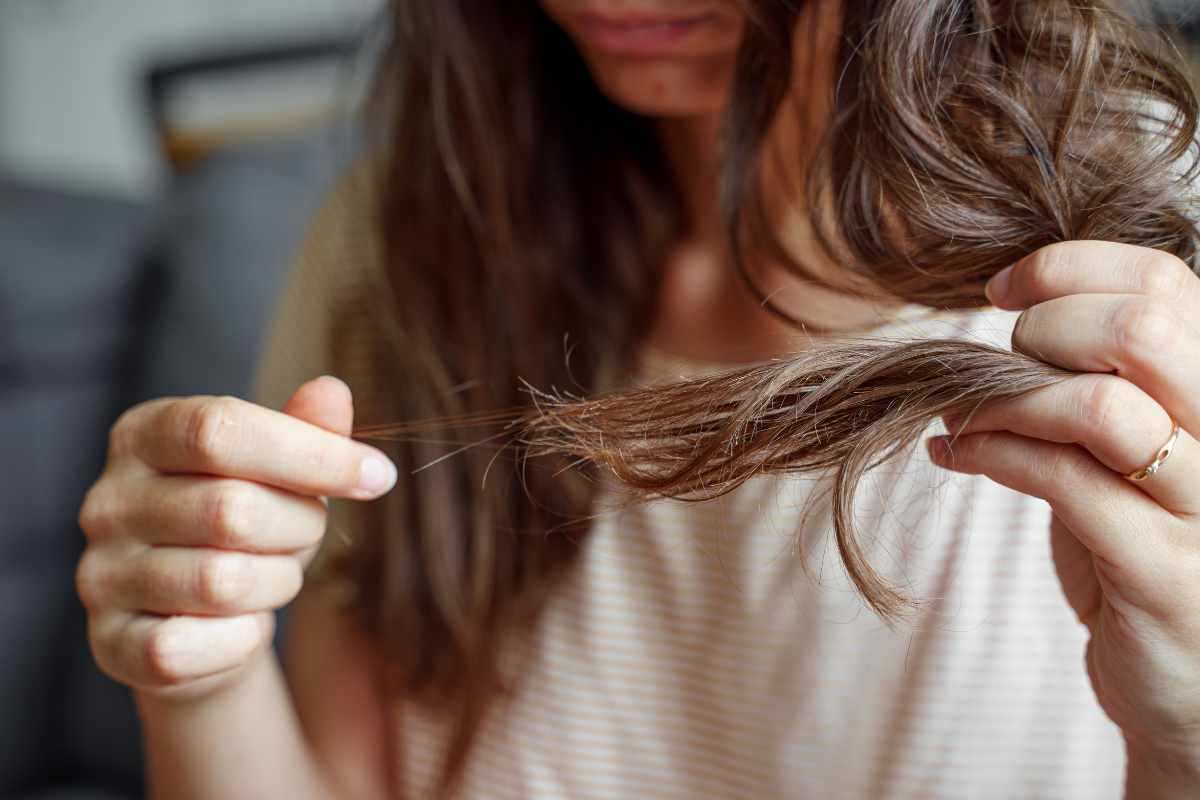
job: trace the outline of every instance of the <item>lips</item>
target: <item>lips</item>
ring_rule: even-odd
[[[577,30],[581,36],[599,48],[621,53],[647,55],[664,54],[680,48],[702,29],[714,22],[715,15],[708,13],[683,16],[656,16],[638,15],[608,16],[592,13],[583,13],[576,17]]]

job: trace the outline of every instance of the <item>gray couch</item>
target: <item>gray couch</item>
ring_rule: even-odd
[[[86,799],[141,797],[141,746],[136,715],[128,692],[96,670],[87,647],[84,616],[73,591],[73,572],[84,542],[75,520],[83,494],[102,468],[108,428],[122,409],[149,397],[204,393],[246,395],[269,313],[306,222],[353,147],[349,134],[326,131],[288,140],[268,142],[219,154],[178,179],[153,205],[0,179],[0,451],[5,479],[0,484],[0,772],[0,798]]]
[[[126,396],[128,381],[135,371],[136,308],[143,285],[138,256],[151,222],[147,207],[93,195],[58,192],[5,180],[0,183],[0,452],[5,466],[0,495],[0,664],[0,795],[12,797],[92,769],[82,764],[95,760],[93,742],[103,744],[101,785],[117,791],[137,790],[136,735],[126,699],[102,685],[81,699],[82,665],[83,618],[71,590],[73,569],[82,541],[74,522],[80,496],[98,472],[103,456],[103,431]]]

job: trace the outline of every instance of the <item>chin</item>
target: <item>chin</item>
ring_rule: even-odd
[[[588,58],[589,66],[599,88],[612,102],[637,114],[656,117],[685,117],[718,114],[725,110],[731,91],[734,69],[731,59],[698,59],[687,62],[642,62],[616,59]]]
[[[679,117],[719,113],[727,106],[745,22],[740,3],[732,0],[541,0],[542,8],[574,42],[600,89],[616,104],[644,116]]]

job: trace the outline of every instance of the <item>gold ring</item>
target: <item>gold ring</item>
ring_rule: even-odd
[[[1144,481],[1158,471],[1171,454],[1177,443],[1180,435],[1180,425],[1175,423],[1170,437],[1166,443],[1159,451],[1155,459],[1147,466],[1126,475],[1127,479],[1136,482]]]

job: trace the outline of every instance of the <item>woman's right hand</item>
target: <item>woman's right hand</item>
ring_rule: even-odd
[[[349,439],[354,413],[348,386],[327,376],[303,384],[279,413],[230,397],[166,398],[130,408],[112,427],[106,469],[87,494],[78,518],[89,542],[76,571],[77,591],[88,613],[90,645],[99,667],[113,678],[143,693],[194,698],[234,681],[252,661],[268,649],[273,633],[273,611],[293,599],[301,587],[304,571],[326,528],[326,496],[368,500],[388,492],[397,480],[394,466],[377,450]]]

